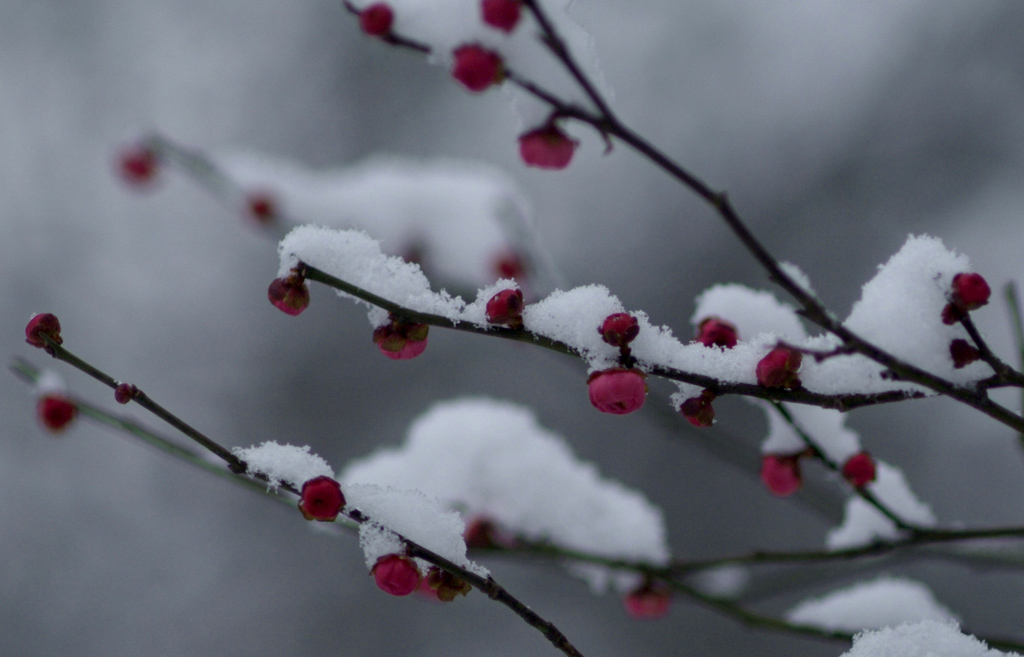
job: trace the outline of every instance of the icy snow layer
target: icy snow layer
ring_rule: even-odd
[[[926,620],[915,623],[907,623],[891,628],[875,631],[864,632],[854,637],[854,646],[841,657],[1000,657],[1018,654],[1007,653],[991,648],[977,638],[961,633],[957,624],[953,622],[941,622],[933,620]]]
[[[562,438],[543,428],[529,410],[511,403],[479,398],[469,398],[436,404],[413,424],[403,447],[387,449],[349,464],[339,476],[348,491],[355,482],[412,489],[439,499],[442,504],[470,516],[491,519],[503,529],[527,538],[597,555],[662,565],[669,559],[662,512],[638,493],[614,481],[602,478],[594,465],[577,460]],[[617,586],[626,587],[636,584],[634,576],[618,579],[604,568],[583,568],[595,589],[602,590],[613,578]]]
[[[928,587],[919,582],[904,578],[882,577],[870,582],[860,583],[828,594],[819,598],[805,600],[786,613],[786,619],[793,624],[816,627],[830,631],[859,631],[865,629],[877,629],[902,623],[929,620],[947,621],[958,620],[951,611],[936,601]]]
[[[310,446],[299,447],[288,444],[282,445],[272,441],[268,441],[249,448],[233,448],[231,453],[248,464],[247,474],[251,476],[258,474],[265,475],[271,488],[276,488],[283,482],[300,489],[303,483],[318,476],[333,476],[333,470],[323,458],[309,452]]]
[[[444,509],[434,500],[415,490],[399,490],[395,488],[347,483],[342,487],[346,498],[346,508],[357,509],[372,519],[372,523],[363,523],[360,532],[360,541],[368,567],[372,568],[380,557],[403,551],[394,531],[408,539],[485,578],[490,571],[468,559],[463,534],[465,530],[464,522],[458,513]],[[424,573],[431,564],[420,561],[421,569]]]
[[[589,106],[589,99],[538,38],[541,29],[525,7],[519,24],[510,35],[491,27],[482,22],[480,0],[387,0],[394,13],[393,32],[429,46],[432,50],[431,62],[446,67],[451,66],[453,50],[465,44],[478,44],[499,54],[507,67],[521,76],[551,91],[565,100]],[[598,66],[592,39],[567,13],[571,0],[540,0],[540,4],[584,71],[607,98],[610,94]],[[505,84],[506,91],[513,97],[527,127],[535,127],[543,122],[551,109],[511,85]],[[361,10],[377,0],[354,0],[353,4]]]
[[[227,175],[245,189],[270,192],[284,216],[300,222],[334,227],[362,229],[381,241],[384,251],[393,255],[419,254],[428,269],[446,281],[471,288],[494,282],[497,261],[526,238],[530,212],[524,197],[512,180],[500,170],[480,162],[449,160],[414,160],[395,157],[376,157],[350,167],[317,171],[286,160],[255,154],[220,155],[214,159]]]
[[[847,501],[843,523],[837,528],[829,532],[826,538],[826,546],[831,550],[852,548],[868,544],[878,539],[891,540],[898,538],[900,533],[892,521],[859,496],[852,496]],[[904,521],[924,527],[933,526],[936,520],[929,506],[919,500],[911,490],[902,473],[898,468],[876,459],[876,480],[865,487],[882,503]]]

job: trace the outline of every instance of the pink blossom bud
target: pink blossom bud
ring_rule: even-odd
[[[62,338],[60,334],[61,328],[58,318],[54,315],[50,313],[41,313],[35,315],[31,318],[26,326],[25,332],[26,336],[26,342],[31,345],[38,348],[46,348],[47,344],[44,338],[44,335],[54,342],[59,345],[63,342]]]
[[[951,302],[960,309],[966,311],[972,311],[988,303],[991,292],[990,287],[982,276],[976,273],[961,273],[954,276],[951,288]]]
[[[472,92],[481,92],[493,85],[502,82],[504,78],[504,67],[501,57],[495,52],[488,50],[477,44],[462,45],[453,52],[454,61],[452,71],[452,76]]]
[[[390,32],[393,22],[394,16],[393,11],[389,5],[382,2],[369,5],[359,13],[359,21],[362,31],[366,34],[372,36],[382,36]]]
[[[120,404],[127,404],[138,394],[138,390],[136,386],[128,383],[120,383],[116,386],[114,394],[116,402]]]
[[[954,364],[954,368],[959,369],[964,367],[978,360],[981,356],[980,351],[976,348],[972,346],[964,339],[954,339],[950,345],[950,354]]]
[[[842,467],[842,475],[850,484],[857,488],[861,488],[876,479],[876,465],[869,453],[862,451],[848,458]]]
[[[789,347],[781,346],[775,348],[759,361],[756,368],[756,374],[759,385],[770,388],[794,388],[799,386],[800,382],[797,373],[801,365],[802,359],[802,353]]]
[[[382,354],[393,360],[404,360],[414,358],[422,354],[427,345],[429,326],[425,324],[408,323],[393,316],[389,323],[376,328],[373,333],[373,341],[378,347]]]
[[[799,464],[799,455],[785,455],[767,454],[762,457],[760,474],[761,480],[772,494],[783,497],[793,494],[801,487],[802,479]]]
[[[247,215],[263,226],[272,223],[277,215],[277,204],[272,194],[265,191],[255,191],[248,194],[246,198]]]
[[[522,291],[518,289],[505,289],[496,294],[486,303],[486,318],[489,323],[496,324],[505,324],[515,329],[523,325],[522,314],[524,304]]]
[[[639,332],[639,325],[637,319],[628,313],[615,313],[606,318],[598,330],[604,342],[620,348],[625,347],[635,339]]]
[[[642,407],[644,403],[647,390],[644,373],[637,369],[613,368],[593,373],[588,379],[589,397],[593,406],[602,412],[621,415],[630,413]]]
[[[520,19],[522,0],[482,0],[481,7],[482,19],[485,24],[508,33],[514,29]]]
[[[117,169],[122,179],[131,186],[138,188],[146,188],[154,182],[159,168],[159,160],[156,152],[146,146],[134,145],[122,149],[118,155],[117,162]]]
[[[408,596],[419,588],[421,579],[421,574],[413,560],[403,555],[391,554],[380,558],[370,571],[373,576],[378,587],[386,593],[396,596]]]
[[[629,616],[636,619],[655,619],[664,617],[668,612],[671,600],[671,590],[665,585],[659,582],[647,582],[637,589],[629,593],[624,599],[624,607]]]
[[[551,170],[558,170],[566,168],[570,162],[578,145],[578,141],[572,139],[554,125],[548,125],[522,134],[519,138],[519,149],[521,158],[526,165],[533,167]]]
[[[715,413],[711,403],[716,396],[709,390],[703,390],[699,396],[687,399],[681,404],[680,409],[681,414],[694,426],[704,428],[712,426],[714,421]]]
[[[77,407],[71,402],[62,396],[55,394],[50,394],[41,397],[37,403],[37,416],[45,428],[54,433],[58,433],[64,430],[69,423],[74,419],[77,413]]]
[[[700,322],[695,340],[707,347],[717,346],[726,349],[732,348],[737,344],[738,336],[736,327],[732,324],[716,317],[708,317]]]
[[[329,522],[334,521],[345,504],[345,499],[338,482],[328,476],[319,476],[304,482],[301,491],[301,498],[297,506],[307,521],[313,520]]]
[[[287,277],[274,279],[268,288],[268,298],[275,307],[289,315],[296,316],[303,312],[309,305],[310,297],[304,278],[294,272]]]

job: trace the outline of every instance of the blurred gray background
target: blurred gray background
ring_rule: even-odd
[[[317,166],[341,166],[373,153],[480,158],[506,168],[532,198],[539,235],[573,284],[604,283],[626,303],[686,336],[694,296],[717,281],[766,286],[765,277],[706,207],[622,146],[605,158],[600,140],[586,131],[576,161],[563,173],[527,171],[516,158],[517,119],[500,92],[471,97],[424,60],[363,37],[338,2],[10,0],[0,3],[0,261],[3,272],[2,353],[49,363],[21,340],[32,312],[56,312],[68,347],[146,392],[225,444],[245,446],[268,439],[309,444],[335,465],[401,440],[408,424],[434,400],[480,392],[526,404],[606,474],[640,489],[665,510],[675,556],[705,557],[762,548],[818,548],[833,520],[800,501],[775,500],[757,483],[753,448],[740,469],[708,455],[702,443],[758,444],[765,421],[739,400],[716,402],[720,423],[696,434],[649,406],[631,417],[605,417],[589,407],[583,365],[536,349],[434,331],[423,358],[387,363],[373,348],[363,311],[316,288],[310,310],[295,320],[269,306],[264,292],[277,267],[275,246],[247,228],[238,216],[179,175],[167,175],[152,193],[134,194],[111,174],[116,148],[151,128],[198,148],[262,150]],[[591,33],[621,116],[686,166],[731,194],[738,209],[779,257],[800,264],[831,309],[844,316],[865,282],[911,232],[935,234],[967,255],[995,287],[1024,275],[1024,40],[1024,6],[1020,2],[751,0],[596,2],[576,2],[572,13]],[[333,540],[310,531],[298,515],[84,421],[56,440],[36,426],[32,393],[12,376],[0,377],[0,652],[4,655],[555,655],[538,633],[478,593],[448,606],[387,597],[373,587],[354,537]],[[1024,458],[1011,431],[947,401],[857,411],[850,419],[868,449],[902,468],[944,524],[1024,524]],[[498,580],[565,631],[585,655],[840,655],[844,646],[752,630],[681,599],[660,623],[628,620],[615,596],[598,597],[552,565],[504,559],[488,561]],[[882,562],[875,570],[919,577],[977,633],[1024,636],[1017,571],[981,572],[939,561],[905,566]],[[976,317],[998,351],[1012,357],[1006,306],[999,299]],[[812,585],[764,600],[760,609],[777,613],[803,596],[851,581],[841,568]],[[67,367],[58,367],[76,394],[114,407],[110,392]]]

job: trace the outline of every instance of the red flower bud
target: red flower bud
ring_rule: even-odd
[[[57,433],[62,431],[75,417],[77,413],[77,407],[71,402],[62,396],[55,394],[49,394],[40,398],[37,403],[37,415],[43,426],[52,432]]]
[[[303,277],[294,272],[287,277],[274,279],[268,288],[268,298],[275,307],[289,315],[296,316],[303,312],[308,306],[311,298]]]
[[[519,138],[519,149],[522,160],[529,166],[549,170],[558,170],[566,168],[570,162],[578,145],[578,141],[572,139],[554,125],[548,125],[522,134]]]
[[[115,401],[120,404],[127,404],[137,395],[138,391],[137,387],[134,385],[126,383],[119,383],[115,389]]]
[[[620,347],[625,347],[637,337],[639,331],[639,327],[637,319],[628,313],[615,313],[606,318],[598,330],[602,337],[603,341],[613,346]]]
[[[382,36],[390,32],[393,22],[394,16],[393,11],[389,5],[382,2],[369,5],[359,13],[359,21],[362,31],[366,34],[372,36]]]
[[[476,44],[469,44],[458,48],[453,52],[454,60],[452,71],[452,76],[472,92],[481,92],[493,85],[501,82],[504,77],[504,71],[502,59],[499,55]]]
[[[589,397],[592,404],[601,412],[621,415],[630,413],[642,407],[644,403],[647,390],[644,373],[637,369],[613,368],[593,373],[588,379]]]
[[[42,336],[47,337],[58,345],[62,344],[63,340],[60,334],[61,329],[59,321],[57,317],[50,313],[41,313],[35,315],[29,320],[25,330],[27,343],[38,348],[44,348],[48,345]]]
[[[762,463],[760,473],[761,480],[772,494],[783,497],[793,494],[801,487],[802,479],[799,464],[799,455],[785,455],[767,454],[762,457]]]
[[[486,303],[486,318],[489,323],[496,324],[505,324],[513,328],[522,327],[522,313],[524,304],[522,291],[518,289],[505,289],[496,294]]]
[[[680,409],[681,414],[694,426],[703,428],[712,426],[714,421],[715,413],[711,403],[715,397],[714,392],[704,389],[699,396],[687,399],[681,404]]]
[[[647,582],[637,589],[629,593],[624,599],[624,606],[628,615],[636,619],[656,619],[667,615],[671,600],[671,591],[665,584],[653,582]]]
[[[508,33],[514,29],[520,19],[521,11],[521,0],[482,0],[481,9],[483,22],[490,26]]]
[[[526,265],[522,257],[518,254],[512,251],[506,251],[501,253],[495,258],[494,265],[494,272],[500,278],[521,280],[526,275]]]
[[[954,368],[959,369],[964,367],[978,360],[981,355],[979,350],[971,345],[964,339],[954,339],[950,345],[950,354],[954,363]]]
[[[695,340],[707,347],[717,346],[727,349],[733,348],[737,344],[738,336],[736,327],[732,324],[716,317],[708,317],[700,322]]]
[[[384,355],[394,360],[412,359],[420,355],[426,349],[429,326],[425,324],[409,323],[392,316],[391,322],[376,328],[373,333],[373,341]]]
[[[254,219],[260,224],[265,225],[272,223],[277,215],[277,205],[273,195],[265,191],[254,191],[247,195],[246,200],[246,204],[249,216]]]
[[[941,315],[943,323],[946,325],[952,325],[967,316],[967,312],[961,309],[952,303],[947,303],[944,307]]]
[[[146,146],[134,145],[122,149],[118,155],[117,169],[122,179],[130,185],[139,188],[149,187],[154,181],[158,171],[159,160],[156,152]]]
[[[328,476],[319,476],[304,482],[301,491],[301,496],[298,507],[306,520],[313,520],[330,522],[335,520],[345,503],[345,499],[338,482]]]
[[[954,276],[951,288],[951,302],[960,309],[966,311],[972,311],[988,303],[991,293],[991,289],[983,277],[976,273],[961,273]]]
[[[802,353],[789,347],[781,346],[775,348],[759,361],[756,368],[756,374],[759,385],[770,388],[794,388],[799,386],[800,382],[797,373],[801,365],[802,359]]]
[[[850,484],[857,488],[861,488],[876,479],[876,466],[872,457],[866,451],[862,451],[848,458],[842,467],[842,475]]]
[[[413,560],[402,555],[392,554],[380,558],[370,571],[373,576],[378,587],[390,595],[399,596],[405,596],[415,592],[420,585],[421,574]]]

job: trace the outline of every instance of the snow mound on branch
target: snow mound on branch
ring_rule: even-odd
[[[540,426],[530,410],[511,403],[479,398],[469,398],[437,404],[413,423],[403,447],[386,449],[349,464],[338,476],[346,486],[359,483],[418,490],[441,501],[444,506],[497,523],[501,529],[532,541],[546,541],[560,547],[606,557],[664,565],[669,557],[662,512],[639,493],[600,475],[594,465],[577,460],[561,437]],[[603,590],[611,582],[624,590],[638,583],[635,575],[618,576],[604,568],[587,566],[582,570],[596,590]]]
[[[847,500],[843,523],[828,533],[825,545],[831,550],[853,548],[869,544],[877,540],[894,540],[900,537],[900,531],[891,520],[859,496],[852,496]],[[885,462],[876,460],[876,480],[867,485],[866,489],[903,521],[925,527],[935,526],[935,516],[928,505],[920,501],[910,488],[901,470]]]
[[[266,475],[270,488],[275,489],[283,482],[299,488],[307,481],[319,476],[333,477],[333,470],[325,460],[317,455],[310,453],[310,446],[299,447],[288,444],[282,445],[272,441],[266,441],[257,446],[246,448],[233,448],[232,453],[247,464],[247,475],[252,476],[259,474]]]
[[[293,220],[336,228],[359,228],[381,240],[383,250],[391,255],[419,257],[426,268],[443,280],[473,288],[495,281],[499,258],[516,252],[523,258],[521,243],[528,238],[530,210],[522,192],[502,170],[480,162],[453,160],[419,160],[379,156],[345,168],[313,170],[293,162],[264,155],[247,153],[217,156],[216,161],[226,174],[243,188],[270,192],[283,215]]]
[[[360,541],[368,568],[372,568],[380,557],[403,552],[403,547],[396,533],[483,577],[489,574],[488,570],[468,559],[464,538],[465,524],[458,513],[442,508],[437,500],[426,497],[421,491],[347,483],[343,487],[346,498],[346,508],[357,509],[373,520],[360,526]],[[426,572],[431,564],[417,559],[422,572]]]
[[[789,413],[798,427],[811,438],[815,446],[821,449],[829,459],[841,466],[848,458],[861,451],[860,437],[857,433],[845,426],[846,415],[835,410],[796,404],[786,404],[785,408]],[[762,453],[767,454],[793,454],[803,451],[807,446],[797,432],[773,406],[769,401],[751,399],[752,403],[764,409],[769,425],[769,433],[762,445]]]
[[[778,301],[771,292],[754,290],[740,284],[719,284],[710,288],[697,297],[695,311],[690,321],[697,328],[703,320],[714,316],[729,322],[735,326],[740,340],[752,340],[763,334],[798,342],[804,341],[807,335],[793,306]]]
[[[927,620],[942,621],[957,620],[956,616],[947,608],[936,601],[928,587],[919,582],[904,578],[882,577],[870,582],[860,583],[801,603],[785,614],[786,619],[793,624],[816,627],[830,631],[857,631],[865,629],[878,629],[903,623]]]
[[[1017,653],[1007,653],[989,647],[977,638],[962,633],[956,623],[925,620],[915,623],[906,623],[893,628],[864,632],[854,637],[854,645],[841,657],[999,657],[1017,655]]]

